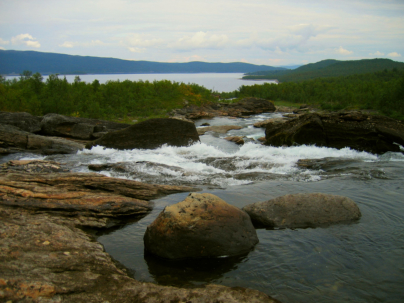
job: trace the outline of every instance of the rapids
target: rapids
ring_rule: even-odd
[[[143,236],[146,228],[166,206],[183,200],[188,193],[176,194],[154,201],[155,209],[145,218],[99,235],[98,239],[112,256],[130,270],[136,279],[165,285],[186,286],[202,285],[208,283],[247,287],[258,289],[284,302],[402,302],[404,295],[404,202],[404,155],[400,153],[387,153],[383,155],[376,155],[347,148],[339,150],[331,148],[311,146],[275,147],[259,145],[257,138],[264,136],[264,130],[252,127],[255,122],[281,115],[274,113],[236,119],[218,118],[197,121],[195,126],[200,127],[204,122],[213,125],[241,125],[244,129],[231,131],[226,134],[208,133],[202,136],[200,142],[188,147],[163,146],[154,150],[126,150],[122,151],[97,147],[70,155],[57,155],[42,157],[35,155],[23,154],[4,157],[1,162],[12,159],[45,159],[66,163],[72,171],[90,172],[89,164],[119,164],[118,168],[99,171],[105,175],[151,183],[191,185],[216,195],[237,207],[291,193],[310,192],[320,192],[347,196],[357,203],[363,215],[358,223],[347,225],[336,225],[326,228],[257,230],[260,242],[249,254],[235,258],[173,262],[159,259],[144,253]],[[240,135],[248,138],[242,147],[226,140],[225,136]]]

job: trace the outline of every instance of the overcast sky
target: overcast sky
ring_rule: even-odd
[[[388,58],[398,61],[404,61],[404,0],[322,0],[318,1],[294,0],[127,0],[101,0],[97,1],[81,0],[0,0],[0,49],[11,50],[30,50],[78,55],[120,58],[124,59],[169,62],[203,61],[208,62],[243,62],[276,66],[317,62],[324,59],[352,60],[371,58]]]

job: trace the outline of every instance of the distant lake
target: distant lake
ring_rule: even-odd
[[[214,91],[223,92],[230,92],[236,90],[243,85],[250,85],[268,83],[277,83],[273,80],[242,80],[243,73],[190,73],[178,74],[171,73],[167,74],[91,74],[79,75],[81,80],[90,83],[97,79],[101,84],[111,80],[114,81],[118,80],[122,81],[126,80],[135,81],[144,80],[142,81],[167,80],[176,82],[193,83],[198,84]],[[72,82],[74,81],[75,75],[66,75],[67,81]],[[7,76],[6,79],[20,78],[18,76]],[[44,76],[44,82],[48,77]],[[62,74],[58,77],[64,77]]]

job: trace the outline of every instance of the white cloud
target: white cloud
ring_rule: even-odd
[[[59,47],[70,48],[71,48],[79,46],[86,47],[99,46],[108,45],[108,44],[103,42],[100,40],[92,40],[89,42],[78,42],[66,41],[62,44],[59,44]]]
[[[9,41],[3,40],[1,37],[0,40],[0,45],[6,45],[10,43]]]
[[[72,48],[74,47],[74,43],[72,42],[66,41],[62,44],[58,46],[68,48]]]
[[[39,42],[29,34],[21,34],[11,38],[11,43],[14,45],[25,45],[29,47],[33,47],[38,48],[41,46]]]
[[[343,55],[348,55],[353,54],[353,51],[351,51],[344,49],[341,45],[337,50],[336,48],[336,53]]]
[[[199,31],[191,36],[185,36],[179,39],[175,42],[169,44],[168,46],[175,49],[182,50],[205,49],[221,49],[226,47],[229,43],[229,39],[226,35],[222,35],[210,34],[206,32]]]
[[[0,46],[0,50],[5,50],[5,48]]]
[[[380,52],[381,51],[377,51],[373,54],[371,53],[368,55],[373,56],[384,56],[384,53]]]
[[[400,54],[396,52],[391,52],[393,53],[390,53],[386,56],[390,57],[395,58],[401,57],[401,54]]]
[[[133,33],[126,37],[125,41],[123,42],[128,46],[137,48],[141,47],[143,48],[159,46],[165,42],[161,39],[151,38],[153,39],[147,39],[144,35]]]

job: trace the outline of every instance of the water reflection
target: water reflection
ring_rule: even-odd
[[[157,257],[145,251],[144,254],[144,258],[147,264],[150,274],[158,284],[182,287],[194,286],[211,283],[215,280],[222,278],[224,274],[237,269],[239,264],[246,261],[248,254],[240,256],[224,258],[214,258],[187,260],[170,260]]]

